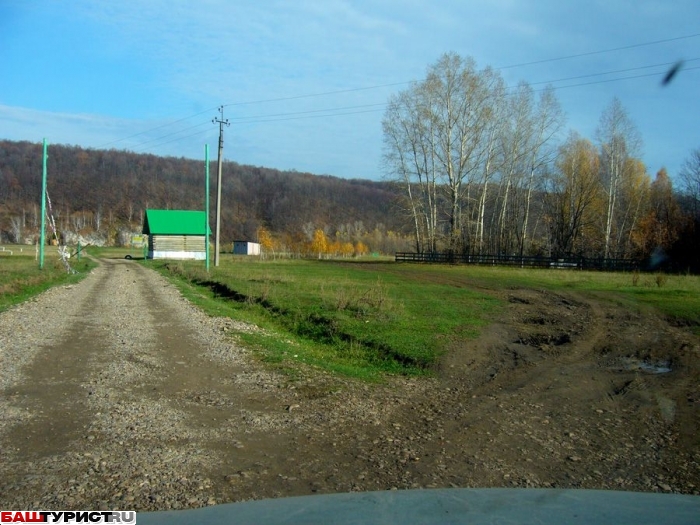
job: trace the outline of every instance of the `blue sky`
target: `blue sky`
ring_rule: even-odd
[[[387,98],[423,77],[428,67],[447,51],[474,57],[478,66],[499,68],[510,86],[523,79],[539,90],[551,81],[567,117],[566,127],[594,141],[599,118],[614,97],[619,98],[644,140],[642,157],[652,175],[664,165],[674,177],[692,149],[700,147],[700,3],[696,0],[453,0],[137,0],[104,1],[0,0],[0,138],[78,145],[203,159],[205,142],[215,159],[219,128],[211,122],[221,104],[232,126],[226,128],[224,158],[238,163],[354,178],[381,178],[382,119]],[[663,73],[678,59],[685,60],[684,67],[669,86],[661,88]]]

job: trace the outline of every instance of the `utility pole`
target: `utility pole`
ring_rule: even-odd
[[[40,255],[39,260],[39,268],[44,269],[44,255],[45,233],[46,202],[47,171],[47,161],[48,157],[47,150],[47,141],[45,137],[43,140],[43,150],[42,173],[41,207],[41,226],[39,246]]]
[[[210,205],[209,192],[209,145],[205,143],[205,263],[206,271],[209,272],[210,266],[210,254],[209,237],[210,233],[209,222],[209,209]]]
[[[222,168],[223,136],[223,128],[224,124],[228,126],[230,125],[228,119],[223,119],[223,110],[224,106],[220,106],[219,110],[221,117],[212,119],[212,123],[218,123],[220,128],[218,154],[218,168],[217,189],[216,212],[216,227],[215,250],[215,266],[219,267],[220,237],[221,207]]]

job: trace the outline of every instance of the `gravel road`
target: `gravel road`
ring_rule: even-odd
[[[327,439],[340,422],[351,425],[380,422],[385,409],[381,400],[366,397],[368,387],[306,371],[305,380],[268,371],[234,341],[238,332],[258,329],[229,319],[208,317],[188,302],[163,277],[132,261],[101,259],[99,267],[77,285],[55,288],[0,315],[0,507],[8,509],[108,509],[160,510],[197,507],[227,501],[337,490],[323,481],[324,475],[299,475],[298,469],[326,471],[315,451],[300,444],[300,440]]]
[[[133,261],[101,259],[99,267],[77,285],[55,288],[0,315],[0,509],[99,509],[158,510],[197,507],[231,501],[319,493],[427,487],[479,487],[502,486],[604,488],[697,494],[700,486],[698,337],[679,327],[612,308],[537,292],[510,292],[510,306],[503,319],[468,347],[452,347],[435,379],[394,378],[377,385],[362,384],[303,368],[298,375],[281,375],[263,366],[235,341],[238,332],[258,329],[229,319],[208,317],[185,300],[164,278]],[[662,376],[614,368],[617,339],[624,358],[634,337],[639,347],[654,334],[659,335],[675,372]],[[622,315],[628,334],[619,330]]]

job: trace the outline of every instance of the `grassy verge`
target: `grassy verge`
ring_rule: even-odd
[[[416,375],[431,373],[445,348],[452,342],[475,337],[502,305],[494,296],[506,289],[525,288],[578,293],[613,302],[631,310],[657,311],[676,324],[690,326],[700,334],[700,278],[692,276],[641,275],[483,267],[395,264],[388,262],[270,261],[222,256],[221,265],[206,274],[202,263],[166,262],[146,263],[175,279],[188,297],[214,315],[231,316],[266,328],[263,332],[240,335],[244,341],[257,349],[265,360],[281,364],[297,359],[348,375],[373,379],[386,373]]]
[[[347,375],[373,379],[385,373],[415,375],[431,373],[448,342],[455,338],[474,337],[500,303],[491,296],[449,283],[441,284],[385,271],[391,264],[338,263],[325,261],[262,261],[228,257],[207,275],[201,263],[165,262],[147,263],[180,281],[179,285],[188,298],[215,315],[229,315],[265,327],[264,333],[242,335],[247,343],[255,346],[266,361],[281,362],[297,359]]]
[[[573,291],[588,294],[614,302],[632,310],[653,309],[666,316],[671,322],[684,326],[700,327],[700,277],[688,275],[673,275],[646,273],[615,273],[543,270],[476,267],[453,267],[434,270],[440,272],[468,273],[474,285],[492,289],[516,287],[529,288],[540,288],[555,291]]]
[[[83,249],[91,255],[98,258],[115,259],[124,259],[127,255],[134,259],[143,259],[143,248],[115,247],[108,247],[88,246]]]
[[[64,284],[76,282],[83,278],[90,269],[94,267],[95,263],[86,258],[82,258],[80,262],[72,259],[71,266],[79,273],[75,274],[68,274],[63,266],[56,256],[49,255],[45,257],[43,269],[39,269],[38,263],[33,255],[14,255],[10,256],[4,256],[0,262],[0,312],[11,306],[22,302],[54,286]]]

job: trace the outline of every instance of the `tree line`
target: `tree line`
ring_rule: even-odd
[[[524,81],[510,90],[499,73],[491,68],[478,69],[473,59],[447,53],[429,67],[425,79],[392,96],[383,119],[384,145],[384,168],[388,178],[400,188],[401,208],[411,228],[414,251],[426,253],[444,251],[468,254],[574,256],[614,258],[647,258],[653,254],[679,252],[679,241],[695,234],[698,215],[700,153],[694,151],[679,175],[684,184],[682,193],[674,190],[670,176],[663,168],[652,179],[640,158],[642,138],[621,102],[614,98],[601,116],[594,142],[572,131],[562,142],[564,115],[551,87],[537,93]]]
[[[379,251],[387,253],[407,248],[405,232],[398,216],[394,212],[395,192],[392,184],[365,180],[352,180],[224,162],[222,177],[222,247],[235,240],[257,241],[260,230],[269,232],[280,250],[305,254],[318,229],[327,237],[329,254],[336,242],[358,245],[361,252]],[[49,144],[48,193],[59,232],[65,237],[78,235],[112,244],[127,242],[131,233],[140,232],[145,209],[204,209],[204,162],[190,159],[158,156],[115,150],[95,150],[72,146]],[[0,242],[35,243],[38,236],[41,218],[40,196],[41,190],[42,158],[41,144],[0,140]],[[216,170],[213,162],[210,171],[211,212],[210,221],[214,224]]]
[[[478,69],[473,59],[447,53],[428,69],[425,79],[390,97],[382,122],[384,137],[383,165],[387,176],[383,181],[353,180],[223,162],[222,246],[234,240],[259,241],[270,255],[285,253],[318,257],[344,257],[372,252],[447,252],[480,255],[538,255],[672,260],[676,268],[700,269],[700,148],[692,152],[674,181],[663,168],[652,178],[640,158],[642,138],[621,102],[615,98],[603,112],[593,140],[571,131],[563,139],[564,115],[552,88],[537,92],[525,82],[509,89],[498,72],[490,68]],[[62,235],[91,235],[113,245],[140,230],[144,209],[204,209],[204,161],[111,150],[93,150],[74,146],[50,145],[48,168],[52,214]],[[40,222],[41,144],[0,140],[0,241],[35,243]]]

